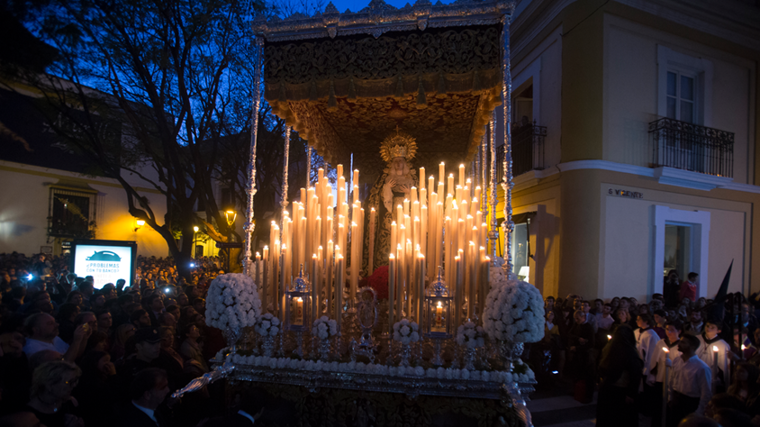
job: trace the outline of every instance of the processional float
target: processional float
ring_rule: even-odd
[[[257,382],[436,396],[499,399],[514,405],[526,425],[532,424],[520,393],[532,390],[533,374],[519,359],[523,343],[539,340],[543,334],[543,312],[540,292],[512,275],[511,242],[512,231],[511,88],[509,25],[515,3],[507,1],[460,1],[447,5],[422,0],[398,9],[377,0],[358,12],[340,12],[331,4],[312,17],[296,13],[288,18],[255,19],[255,82],[264,82],[263,97],[286,123],[281,216],[270,224],[269,244],[254,255],[251,242],[253,232],[258,116],[262,94],[258,83],[254,92],[244,251],[245,287],[222,281],[211,287],[208,323],[226,330],[231,345],[227,356],[217,355],[217,364],[227,377]],[[288,155],[292,128],[328,163],[336,166],[334,176],[320,168],[313,183],[308,181],[296,201],[288,201]],[[240,311],[228,297],[240,298],[240,292],[253,292],[258,302]],[[503,173],[498,177],[497,140],[504,140]],[[387,295],[378,296],[378,287],[361,286],[365,281],[387,283]],[[498,257],[499,227],[504,237],[504,261]],[[503,203],[503,222],[498,226],[497,203]],[[498,201],[497,184],[503,187],[504,200]],[[352,165],[345,177],[343,165]]]

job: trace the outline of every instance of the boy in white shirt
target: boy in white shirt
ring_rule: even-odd
[[[708,319],[705,324],[704,332],[696,337],[700,340],[700,347],[695,354],[710,367],[715,387],[712,391],[717,393],[724,392],[730,383],[729,372],[729,364],[733,354],[730,349],[729,344],[719,337],[721,330],[721,322],[714,319]]]
[[[655,347],[653,356],[650,361],[650,372],[646,380],[647,384],[653,387],[653,396],[662,396],[667,360],[672,360],[680,356],[681,352],[678,349],[678,345],[683,328],[683,324],[678,320],[670,320],[665,322],[664,327],[666,333],[666,337],[658,341]],[[653,406],[652,415],[652,427],[662,427],[662,405],[653,397],[652,402]]]
[[[652,329],[653,321],[651,316],[647,313],[637,315],[636,321],[638,328],[634,333],[636,340],[637,349],[641,358],[644,362],[643,377],[646,381],[651,370],[654,356],[657,348],[657,344],[660,339],[656,332]],[[651,409],[654,404],[655,395],[651,385],[645,382],[642,395],[640,396],[642,400],[642,413],[647,416],[651,416]]]

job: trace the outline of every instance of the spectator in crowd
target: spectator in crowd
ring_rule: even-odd
[[[150,308],[149,313],[150,322],[153,327],[160,327],[158,319],[163,313],[165,309],[163,299],[163,297],[159,292],[148,297],[148,304]]]
[[[74,332],[76,328],[75,318],[80,314],[81,310],[79,306],[72,303],[66,303],[60,306],[57,318],[59,325],[59,337],[69,344],[72,341]]]
[[[68,294],[66,301],[67,303],[71,303],[81,308],[83,308],[83,304],[84,298],[82,293],[78,291],[73,291]]]
[[[119,412],[118,420],[123,427],[168,427],[172,425],[171,416],[161,405],[166,398],[170,391],[168,378],[165,372],[157,368],[147,368],[138,372],[131,383],[129,389],[130,402],[124,405]]]
[[[113,338],[110,350],[111,358],[114,361],[120,361],[124,358],[125,354],[127,340],[134,335],[136,328],[130,323],[126,323],[117,327]]]
[[[702,316],[702,312],[699,310],[692,310],[689,315],[689,322],[684,327],[684,333],[696,336],[701,335],[704,330],[704,324]]]
[[[147,328],[152,326],[150,316],[146,310],[142,309],[136,309],[130,316],[130,322],[134,325],[136,329]]]
[[[574,313],[574,324],[570,331],[569,340],[569,364],[568,369],[572,371],[576,389],[575,394],[575,398],[582,403],[590,403],[592,399],[594,390],[595,366],[594,354],[593,353],[595,341],[593,327],[586,322],[587,313],[579,310]]]
[[[75,319],[75,325],[77,326],[87,324],[90,331],[97,330],[98,327],[97,320],[95,313],[88,311],[84,311],[79,314]]]
[[[79,411],[76,400],[72,398],[72,392],[77,385],[81,374],[80,368],[73,363],[64,361],[51,361],[44,364],[35,369],[32,380],[31,397],[27,406],[46,427],[84,427],[84,422],[78,415]]]
[[[87,340],[92,332],[87,325],[81,325],[75,330],[71,345],[64,342],[58,335],[58,325],[53,316],[46,313],[37,313],[28,317],[24,324],[28,334],[27,340],[23,350],[28,357],[41,350],[53,350],[64,355],[65,360],[72,362],[76,360],[83,351]]]
[[[28,398],[31,385],[31,378],[29,375],[29,367],[26,355],[23,351],[24,341],[24,337],[18,332],[11,330],[3,330],[0,334],[0,398],[0,415],[6,414],[16,409],[24,406]]]
[[[664,280],[663,290],[664,294],[665,303],[669,306],[674,306],[681,300],[680,295],[680,288],[681,282],[677,271],[673,269],[668,272],[668,274]]]
[[[185,326],[180,337],[181,343],[179,351],[184,360],[197,366],[200,368],[201,374],[207,372],[208,372],[208,367],[204,359],[200,345],[198,341],[200,337],[200,330],[196,324],[191,323]]]
[[[102,310],[95,313],[96,318],[97,322],[97,329],[107,335],[111,334],[111,328],[113,323],[112,318],[112,314],[107,310]]]
[[[82,309],[85,311],[91,311],[92,307],[91,301],[94,293],[94,286],[92,281],[87,279],[79,285],[78,288],[82,295]]]
[[[614,322],[614,320],[611,314],[612,312],[612,306],[609,302],[602,305],[602,310],[595,315],[597,325],[599,329],[603,329],[608,332]]]
[[[688,273],[688,280],[684,281],[680,286],[679,299],[683,300],[687,299],[695,303],[697,299],[697,286],[698,274],[694,272]]]
[[[87,426],[107,426],[113,424],[115,420],[115,411],[116,381],[116,369],[108,353],[101,351],[89,351],[79,362],[82,372],[79,384],[73,392],[80,406],[82,417]]]

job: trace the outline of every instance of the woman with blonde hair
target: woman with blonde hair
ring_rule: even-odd
[[[126,343],[129,338],[134,335],[136,328],[132,323],[125,323],[120,325],[113,334],[113,340],[110,351],[111,359],[116,362],[123,358],[125,354]]]
[[[27,406],[35,414],[42,424],[48,427],[84,427],[82,419],[77,416],[78,404],[72,396],[72,392],[78,383],[81,372],[80,368],[73,363],[65,361],[49,361],[36,368],[33,374],[31,390],[31,398]]]

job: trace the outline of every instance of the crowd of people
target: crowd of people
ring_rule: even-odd
[[[542,341],[533,345],[527,357],[538,371],[539,383],[570,383],[575,400],[589,404],[597,390],[597,426],[640,426],[640,419],[654,427],[677,426],[682,422],[695,425],[733,427],[760,426],[760,328],[758,324],[760,305],[755,297],[748,299],[740,294],[724,294],[711,299],[697,297],[697,273],[689,273],[687,280],[680,281],[676,272],[672,270],[664,282],[664,294],[654,294],[649,302],[641,303],[633,297],[587,300],[575,294],[563,298],[545,297],[545,335]]]
[[[210,281],[223,272],[218,258],[197,259],[189,280],[179,276],[171,259],[138,258],[134,283],[130,287],[123,278],[115,283],[95,284],[92,277],[80,277],[69,271],[67,257],[26,256],[17,253],[0,255],[0,426],[90,427],[95,426],[181,426],[250,425],[262,414],[265,395],[256,389],[236,407],[225,411],[223,384],[213,384],[178,401],[168,394],[209,371],[208,361],[226,344],[220,331],[205,326],[205,297]],[[545,337],[528,347],[524,357],[533,367],[542,386],[572,383],[574,398],[588,404],[598,390],[597,426],[639,426],[640,415],[649,419],[652,427],[672,427],[689,417],[725,427],[760,426],[760,303],[754,298],[748,300],[740,294],[718,296],[714,300],[697,297],[697,275],[692,273],[683,283],[674,271],[664,280],[664,294],[656,294],[644,304],[631,297],[585,300],[578,295],[545,299]]]
[[[0,307],[0,426],[90,427],[95,426],[204,426],[225,425],[251,425],[264,409],[262,396],[246,397],[233,412],[223,410],[224,392],[217,383],[177,400],[167,395],[209,371],[208,361],[226,344],[219,330],[205,326],[205,296],[210,280],[223,273],[217,258],[197,259],[190,281],[179,277],[171,259],[138,258],[135,283],[129,287],[123,278],[115,283],[96,284],[92,277],[80,277],[69,271],[66,257],[46,257],[43,253],[30,258],[18,253],[0,255],[0,289],[2,296]]]

